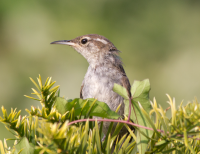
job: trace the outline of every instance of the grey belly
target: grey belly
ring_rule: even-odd
[[[91,98],[95,98],[99,101],[105,102],[109,107],[111,110],[115,111],[120,104],[121,104],[120,110],[119,110],[118,114],[122,116],[124,113],[124,105],[123,98],[116,93],[112,91],[114,83],[108,80],[104,79],[102,79],[98,80],[94,78],[93,80],[91,77],[91,79],[84,82],[84,86],[82,90],[83,99]],[[108,129],[110,125],[110,122],[104,122],[103,127],[103,133],[106,134]],[[124,133],[122,133],[123,135],[126,131],[125,127],[120,131]],[[118,123],[114,123],[113,127],[115,128],[117,124]],[[114,129],[110,132],[113,133],[115,129]],[[96,118],[100,118],[98,117],[93,117]]]
[[[115,111],[119,105],[119,104],[123,104],[122,105],[120,109],[119,113],[121,116],[124,112],[124,107],[123,98],[116,93],[112,91],[114,83],[115,82],[108,80],[110,79],[102,78],[101,79],[95,78],[90,78],[90,80],[84,81],[84,86],[82,90],[83,99],[90,98],[95,98],[99,100],[100,101],[104,102],[109,106],[111,110]]]

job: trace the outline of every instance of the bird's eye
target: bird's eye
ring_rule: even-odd
[[[88,40],[86,39],[82,39],[81,42],[82,44],[86,44]]]

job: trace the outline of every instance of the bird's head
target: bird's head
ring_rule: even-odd
[[[119,57],[117,56],[119,51],[117,49],[108,39],[102,36],[95,34],[90,34],[88,35],[83,35],[71,40],[61,40],[52,42],[51,44],[62,44],[67,45],[72,47],[79,53],[85,57],[89,64],[94,66],[104,62],[106,60],[111,60]]]

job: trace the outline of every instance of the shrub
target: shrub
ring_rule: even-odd
[[[149,96],[150,84],[148,79],[141,81],[135,81],[131,88],[132,98],[132,104],[131,119],[135,123],[127,122],[127,119],[129,103],[128,97],[125,89],[119,85],[114,85],[113,90],[123,97],[125,98],[125,119],[123,120],[117,113],[120,107],[120,105],[114,113],[106,104],[95,99],[87,99],[85,100],[77,98],[73,100],[66,100],[59,96],[59,85],[52,88],[55,83],[51,78],[47,78],[46,82],[42,84],[41,75],[38,79],[38,85],[31,77],[31,80],[38,90],[32,89],[37,98],[25,96],[40,102],[43,108],[36,108],[32,106],[30,110],[26,109],[28,115],[21,117],[20,112],[12,108],[9,115],[2,105],[2,109],[3,117],[0,117],[0,121],[5,125],[5,127],[15,135],[15,142],[13,146],[8,148],[6,143],[6,139],[4,139],[4,143],[0,140],[0,149],[1,153],[19,153],[23,154],[32,153],[53,153],[85,153],[89,154],[98,153],[104,153],[108,154],[112,152],[117,154],[124,153],[141,153],[198,153],[200,150],[200,105],[196,99],[185,106],[180,105],[177,110],[175,104],[175,99],[172,99],[168,94],[167,96],[169,100],[168,102],[170,107],[164,110],[161,106],[158,105],[155,99],[150,103]],[[103,121],[109,121],[112,121],[105,137],[102,131]],[[128,129],[129,133],[120,138],[118,135],[123,125]],[[93,116],[107,118],[102,120],[92,119]],[[171,111],[171,119],[166,116],[166,111]],[[129,127],[130,125],[134,126],[135,131],[134,134]],[[113,127],[113,122],[118,122],[117,127]],[[114,132],[111,136],[110,132],[114,128]],[[99,125],[97,121],[102,121]]]

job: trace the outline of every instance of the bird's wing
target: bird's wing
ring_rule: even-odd
[[[124,88],[126,88],[128,95],[129,98],[131,98],[131,87],[128,77],[127,77],[123,67],[122,65],[118,65],[117,69],[118,67],[118,69],[122,74],[122,76],[121,83]]]
[[[82,83],[80,91],[80,98],[83,99],[82,91],[84,86],[84,83]]]
[[[131,86],[128,78],[126,77],[128,76],[123,76],[122,79],[122,85],[125,89],[126,88],[128,95],[129,98],[131,98]]]

